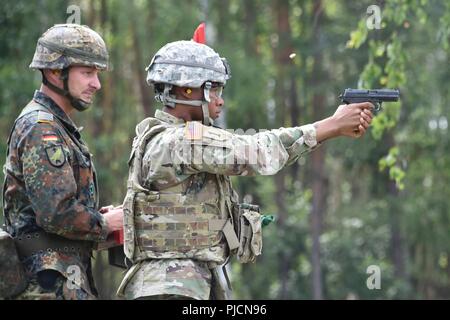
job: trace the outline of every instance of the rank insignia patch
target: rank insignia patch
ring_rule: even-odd
[[[57,146],[52,146],[48,147],[45,149],[49,162],[55,167],[61,167],[65,162],[65,155],[63,149],[61,145],[55,145]]]

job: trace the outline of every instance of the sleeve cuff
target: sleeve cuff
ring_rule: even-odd
[[[312,148],[316,146],[317,144],[316,132],[316,128],[312,124],[308,124],[308,125],[301,126],[300,129],[302,130],[303,134],[302,139],[303,137],[304,142],[308,147]]]
[[[299,127],[298,127],[302,133],[299,139],[294,142],[290,147],[286,149],[290,157],[287,163],[288,166],[293,163],[306,154],[311,152],[320,147],[321,143],[318,143],[316,137],[316,129],[313,124],[309,124]]]
[[[106,240],[108,236],[109,232],[109,229],[106,220],[102,214],[98,213],[100,216],[100,225],[101,229],[98,241],[100,241],[101,242]]]

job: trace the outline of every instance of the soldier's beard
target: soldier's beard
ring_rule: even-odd
[[[90,97],[89,101],[82,99],[80,93],[80,96],[75,96],[70,93],[70,97],[72,97],[69,99],[73,107],[77,110],[81,112],[86,110],[89,109],[90,105],[92,104],[93,98],[95,91],[93,92],[87,92],[84,94],[88,94],[91,96]]]
[[[87,102],[79,98],[75,98],[71,94],[69,99],[72,106],[77,110],[81,112],[86,110],[90,107],[91,103],[92,102]]]

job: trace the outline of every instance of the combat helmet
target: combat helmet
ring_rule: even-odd
[[[69,93],[68,82],[69,68],[72,66],[85,66],[94,67],[101,70],[108,70],[108,52],[104,41],[98,33],[86,26],[77,24],[56,24],[45,32],[38,40],[34,56],[29,67],[32,69],[38,69],[42,71],[43,69],[61,70],[61,78],[63,81],[64,89],[59,88],[48,81],[42,72],[43,78],[43,83],[55,92],[68,98],[74,108],[80,111],[88,109],[88,103],[80,99],[74,97]]]
[[[160,49],[154,56],[146,69],[147,73],[147,83],[155,86],[155,99],[160,102],[169,107],[175,107],[175,103],[202,107],[203,115],[203,123],[208,126],[210,121],[209,115],[208,104],[210,102],[209,91],[215,85],[224,86],[227,80],[231,78],[230,68],[225,59],[220,57],[213,49],[206,45],[192,41],[176,41],[167,44]],[[203,100],[180,100],[170,93],[173,86],[183,87],[198,88],[203,87],[204,92],[203,96]]]

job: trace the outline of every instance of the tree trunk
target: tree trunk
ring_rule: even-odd
[[[229,26],[230,22],[229,7],[229,0],[223,0],[215,2],[211,4],[216,6],[216,10],[218,10],[218,18],[217,25],[219,26],[217,29],[217,41],[220,45],[221,44],[225,43],[229,37]]]
[[[273,3],[278,41],[278,45],[274,47],[273,51],[275,60],[277,65],[277,71],[275,89],[275,97],[277,113],[276,115],[277,123],[281,126],[286,126],[286,115],[287,103],[287,98],[289,89],[285,86],[290,82],[287,76],[287,71],[291,62],[289,58],[289,53],[292,49],[291,42],[291,31],[289,21],[289,2],[286,0],[275,0]],[[287,214],[286,201],[285,197],[287,193],[286,186],[286,172],[283,170],[277,174],[274,178],[277,189],[275,196],[275,201],[277,205],[279,218],[278,223],[281,232],[286,229],[285,224]],[[286,299],[288,296],[288,273],[291,263],[291,257],[285,254],[282,250],[279,254],[279,275],[281,284],[280,286],[279,299]]]
[[[257,55],[256,48],[256,11],[255,4],[253,0],[244,0],[244,7],[245,15],[244,20],[246,28],[246,32],[244,34],[245,40],[246,52],[251,56]]]
[[[295,66],[293,64],[290,71],[290,80],[289,101],[291,117],[291,126],[296,127],[294,126],[299,126],[300,108],[298,100],[297,89],[297,83]],[[292,164],[290,170],[292,174],[294,181],[298,179],[299,167],[298,162]]]
[[[135,17],[136,17],[136,13],[135,2],[130,2],[130,11],[129,9],[130,17],[130,29],[132,40],[132,44],[133,53],[135,60],[132,64],[134,68],[134,73],[138,83],[138,87],[141,100],[141,103],[145,117],[153,116],[154,110],[152,103],[152,98],[150,93],[151,88],[147,85],[146,80],[146,74],[143,70],[144,62],[142,56],[141,49],[141,45],[139,40],[139,36],[138,29]],[[153,39],[148,39],[146,40],[150,41]]]
[[[286,192],[285,179],[285,172],[281,170],[274,178],[277,192],[275,194],[275,202],[278,209],[278,224],[281,234],[285,228],[285,224],[287,211],[285,199]],[[291,260],[289,256],[283,251],[280,251],[278,255],[279,257],[279,270],[280,284],[279,300],[287,299],[289,293],[288,290],[288,272],[290,268]]]
[[[312,167],[313,181],[312,188],[313,194],[310,226],[312,241],[311,263],[312,265],[312,285],[313,299],[319,300],[323,299],[323,291],[322,274],[320,258],[320,237],[322,230],[326,198],[326,182],[324,178],[325,150],[325,146],[321,146],[320,148],[312,153]],[[312,77],[312,88],[317,89],[322,79],[323,72],[322,69],[322,54],[320,50],[315,50],[314,59],[314,65]],[[314,20],[313,29],[313,42],[318,45],[321,30],[319,20],[322,14],[322,1],[319,0],[314,2],[313,13]],[[313,119],[318,120],[323,117],[325,105],[325,98],[322,92],[315,91],[313,97]]]
[[[390,240],[392,259],[394,263],[394,273],[396,277],[402,279],[406,280],[407,276],[405,267],[406,249],[404,245],[404,240],[402,234],[401,227],[401,211],[398,207],[399,199],[399,192],[394,181],[390,179],[387,182],[387,190],[389,190],[390,206],[391,240]],[[396,145],[393,134],[389,132],[386,137],[386,141],[389,149]]]
[[[311,217],[310,226],[312,241],[311,263],[312,265],[312,277],[313,299],[319,300],[323,299],[323,290],[322,275],[320,257],[320,238],[322,230],[323,220],[323,214],[325,207],[326,196],[323,176],[325,157],[325,149],[323,145],[321,148],[315,151],[312,155],[312,173],[314,177],[312,189],[313,193]]]

